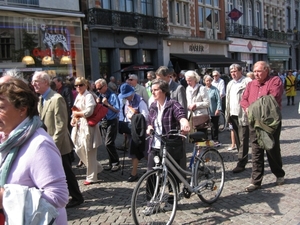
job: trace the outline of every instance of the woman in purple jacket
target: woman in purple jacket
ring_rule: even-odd
[[[60,153],[52,139],[42,127],[43,125],[40,119],[37,115],[37,110],[38,98],[33,91],[29,89],[28,85],[20,79],[3,77],[0,78],[0,165],[0,207],[1,211],[6,211],[2,204],[2,199],[5,195],[4,184],[15,184],[38,189],[43,192],[41,197],[57,209],[59,214],[55,220],[56,224],[67,225],[67,217],[65,207],[68,201],[68,190]],[[43,217],[38,220],[44,220]],[[11,217],[7,215],[8,219]]]
[[[152,94],[155,101],[150,105],[148,119],[148,123],[147,134],[150,134],[151,129],[155,130],[156,133],[161,134],[167,134],[171,130],[179,128],[183,134],[187,134],[190,130],[189,121],[186,119],[185,110],[176,100],[170,99],[169,84],[162,80],[157,79],[152,81]],[[161,142],[156,138],[154,138],[149,140],[148,161],[148,170],[151,170],[154,165],[153,159],[156,154],[161,146]]]

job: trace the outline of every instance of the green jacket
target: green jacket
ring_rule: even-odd
[[[278,104],[275,99],[273,95],[267,95],[261,97],[249,106],[248,111],[248,117],[249,125],[255,129],[259,146],[266,150],[270,150],[273,148],[274,144],[273,134],[277,128],[280,123],[282,118],[280,109]]]

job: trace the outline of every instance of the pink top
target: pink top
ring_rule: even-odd
[[[7,184],[17,184],[31,187],[35,187],[44,191],[42,197],[58,209],[59,215],[56,219],[56,224],[63,225],[67,225],[67,217],[65,207],[68,201],[68,192],[65,174],[62,164],[61,156],[59,151],[51,138],[43,128],[39,128],[21,147],[13,163],[7,179]]]
[[[261,84],[256,80],[254,80],[248,84],[242,96],[241,102],[240,103],[243,109],[245,110],[254,102],[262,96],[269,95],[269,94],[274,96],[281,109],[281,107],[282,95],[284,90],[283,89],[282,81],[281,80],[278,76],[273,76],[275,77],[268,76],[265,81]]]

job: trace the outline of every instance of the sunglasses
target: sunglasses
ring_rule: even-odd
[[[97,88],[97,90],[101,91],[101,89],[105,86],[101,86],[103,87]]]
[[[83,84],[77,84],[79,85],[74,85],[74,87],[81,87],[85,85]]]

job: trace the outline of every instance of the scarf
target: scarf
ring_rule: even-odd
[[[3,186],[6,182],[7,176],[13,162],[20,148],[34,133],[38,128],[42,127],[42,122],[38,116],[34,116],[32,119],[28,119],[22,126],[18,126],[14,131],[12,135],[9,136],[7,140],[0,144],[0,153],[7,156],[2,160],[0,171],[0,186]]]

